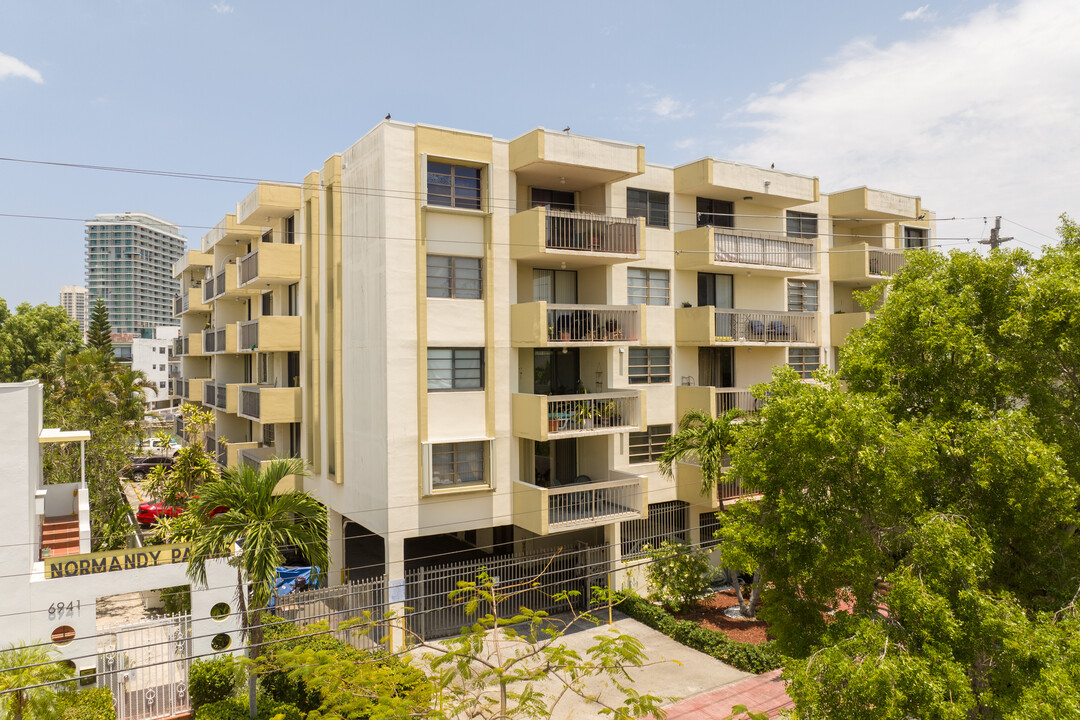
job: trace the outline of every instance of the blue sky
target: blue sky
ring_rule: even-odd
[[[1075,0],[912,2],[583,2],[542,6],[503,2],[275,2],[247,0],[115,0],[67,2],[0,0],[0,157],[296,181],[363,135],[389,111],[398,120],[459,127],[511,139],[538,125],[644,144],[649,162],[676,165],[708,155],[818,176],[825,192],[863,184],[915,194],[941,217],[976,218],[938,224],[944,245],[971,247],[962,238],[986,237],[983,216],[1004,215],[1006,232],[1029,249],[1050,241],[1060,212],[1080,213],[1080,4]],[[193,246],[249,189],[241,185],[0,161],[0,213],[85,219],[102,212],[144,210],[180,224]],[[0,295],[10,304],[56,302],[60,285],[84,283],[82,222],[0,217]]]

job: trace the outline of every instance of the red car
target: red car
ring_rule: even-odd
[[[182,513],[185,509],[183,505],[170,505],[160,502],[149,502],[140,504],[136,517],[138,523],[144,527],[152,526],[160,517],[174,518]],[[216,508],[210,513],[210,517],[228,511],[227,507],[222,506]]]

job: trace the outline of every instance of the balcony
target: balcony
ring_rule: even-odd
[[[254,320],[237,323],[238,351],[242,353],[258,351],[263,352],[280,352],[299,351],[301,347],[301,318],[297,316],[265,316]]]
[[[301,402],[301,388],[297,387],[284,388],[264,386],[247,385],[239,387],[239,403],[238,414],[242,417],[264,424],[300,422],[302,413]]]
[[[204,402],[205,398],[205,386],[210,380],[206,378],[190,378],[185,381],[185,387],[187,391],[183,396],[190,402]]]
[[[834,248],[830,251],[830,277],[833,282],[841,285],[862,286],[883,282],[900,270],[907,263],[903,250],[877,248],[864,243],[859,243],[850,246]]]
[[[177,339],[174,343],[178,343],[179,351],[179,356],[194,357],[200,357],[206,354],[204,349],[203,334],[198,332],[193,332],[186,337]],[[174,344],[174,353],[177,346],[178,345]]]
[[[573,191],[606,184],[645,173],[644,146],[562,133],[538,128],[511,141],[509,149],[509,165],[520,181],[532,186],[557,188]]]
[[[787,208],[818,201],[820,197],[819,186],[817,178],[708,158],[674,168],[674,192],[735,202],[745,201],[776,208]]]
[[[529,394],[513,394],[512,399],[513,429],[515,436],[545,442],[551,439],[611,435],[643,429],[644,417],[642,394],[640,390],[620,390],[611,392],[556,396]]]
[[[726,475],[727,464],[724,465],[724,473],[709,494],[702,494],[702,478],[700,466],[694,463],[680,462],[677,467],[676,474],[676,493],[677,499],[695,505],[717,510],[724,503],[735,502],[743,499],[757,497],[757,495],[744,490],[740,479]]]
[[[639,305],[622,306],[549,304],[544,301],[511,305],[511,341],[513,347],[582,346],[596,346],[638,344],[643,343],[644,316]]]
[[[202,300],[204,304],[212,301],[218,293],[216,291],[216,279],[213,275],[209,275],[203,280],[202,291]]]
[[[745,416],[755,415],[760,409],[761,401],[754,397],[749,389],[707,386],[677,386],[676,391],[676,410],[678,418],[682,418],[689,410],[699,410],[715,418],[720,417],[732,410],[738,410]]]
[[[229,324],[224,327],[208,329],[203,331],[203,343],[208,354],[224,354],[222,353],[234,354],[239,352],[237,341],[237,324]]]
[[[862,327],[874,317],[873,313],[865,312],[847,312],[843,313],[835,313],[830,317],[831,343],[835,346],[841,346],[845,344],[850,333]]]
[[[840,219],[885,220],[914,220],[922,214],[921,201],[918,197],[902,195],[896,193],[871,189],[864,186],[828,195],[829,205],[829,213],[832,217]]]
[[[290,185],[266,182],[259,182],[253,190],[237,204],[236,222],[245,225],[266,225],[271,218],[287,217],[300,210],[302,199],[302,190],[300,185]]]
[[[236,215],[228,214],[202,238],[202,245],[204,253],[209,253],[216,245],[223,242],[232,243],[244,243],[259,239],[262,233],[261,223],[254,224],[249,226],[238,223]]]
[[[207,295],[207,291],[204,286],[203,298],[207,301],[224,297],[240,298],[258,294],[263,291],[259,288],[252,286],[241,287],[238,282],[238,266],[234,264],[228,264],[213,276],[213,280],[207,279],[203,285],[211,285],[209,299]]]
[[[676,341],[678,345],[687,346],[815,346],[818,341],[817,325],[818,319],[816,312],[793,312],[719,309],[709,306],[676,309]]]
[[[203,404],[221,411],[227,411],[227,385],[220,383],[212,383],[208,382],[203,384]]]
[[[611,471],[606,479],[547,488],[519,481],[513,481],[514,524],[539,535],[562,531],[598,526],[621,520],[642,518],[648,481],[645,477]]]
[[[676,269],[684,270],[716,271],[720,270],[752,272],[756,275],[782,277],[816,273],[816,243],[810,240],[790,238],[782,234],[728,228],[703,227],[675,233]]]
[[[640,260],[643,252],[644,218],[622,218],[538,207],[510,216],[511,258],[520,261],[572,263],[575,268]]]
[[[181,291],[181,294],[174,298],[173,303],[173,310],[174,317],[179,317],[188,312],[205,313],[209,312],[210,308],[203,299],[204,289],[197,287],[192,287]]]
[[[188,249],[172,266],[172,276],[177,278],[181,276],[186,270],[198,268],[204,268],[211,265],[213,259],[211,254],[200,251]]]
[[[257,472],[264,472],[268,470],[272,461],[279,458],[273,446],[260,446],[253,448],[239,450],[238,455],[238,464],[248,465]],[[287,475],[281,479],[272,494],[280,494],[294,490],[303,491],[302,476],[294,475]]]
[[[245,255],[240,259],[238,285],[244,287],[251,282],[266,286],[288,284],[299,282],[301,270],[301,246],[295,244],[273,243],[259,243],[255,250]]]

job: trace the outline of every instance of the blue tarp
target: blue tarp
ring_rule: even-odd
[[[310,566],[302,567],[278,567],[274,595],[270,601],[270,607],[274,606],[277,597],[287,595],[295,589],[297,581],[301,579],[307,580],[307,589],[318,587],[318,579],[319,569]]]

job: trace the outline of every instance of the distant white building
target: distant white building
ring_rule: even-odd
[[[85,335],[88,327],[90,310],[89,295],[87,288],[79,286],[63,286],[59,293],[60,304],[70,317],[78,323],[81,332]]]
[[[131,364],[132,369],[142,371],[153,385],[153,389],[146,389],[146,407],[148,412],[166,410],[173,407],[178,399],[173,396],[170,385],[169,362],[173,351],[174,341],[179,335],[179,327],[170,326],[145,329],[141,337],[130,333],[113,333],[112,338],[114,353],[118,361]]]

